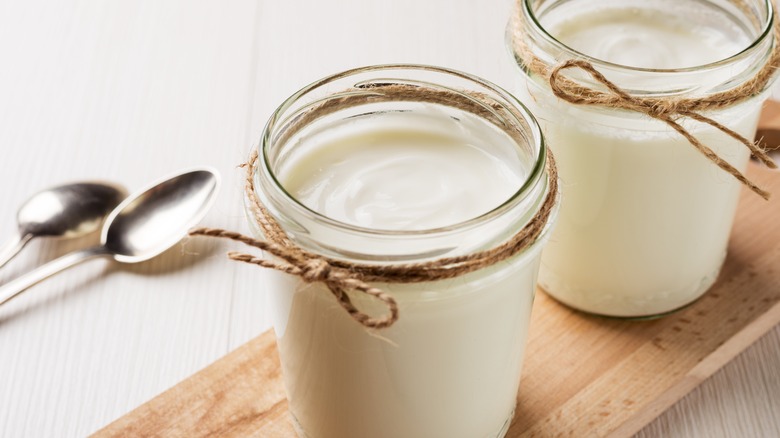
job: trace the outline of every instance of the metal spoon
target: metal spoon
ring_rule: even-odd
[[[108,213],[127,196],[126,190],[118,185],[100,182],[79,182],[50,188],[34,194],[22,205],[17,214],[18,232],[0,250],[0,268],[14,257],[32,238],[41,236],[71,238],[83,236],[96,230]]]
[[[50,262],[0,287],[0,305],[10,300],[31,286],[56,273],[88,259],[99,257],[112,257],[116,262],[129,263],[137,263],[153,258],[172,246],[184,237],[189,229],[197,223],[206,213],[215,200],[220,178],[216,172],[208,169],[198,169],[175,175],[160,181],[132,195],[115,208],[105,221],[101,233],[101,244],[95,247],[72,252]]]

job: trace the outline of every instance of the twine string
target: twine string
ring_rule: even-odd
[[[747,178],[744,174],[718,155],[710,148],[702,143],[679,123],[675,120],[674,115],[685,116],[697,121],[710,125],[744,144],[761,162],[771,168],[778,168],[772,159],[759,147],[736,132],[712,119],[691,111],[677,109],[674,105],[659,105],[654,101],[649,102],[631,95],[609,80],[590,63],[583,60],[569,60],[557,66],[551,71],[549,82],[554,95],[572,104],[592,104],[594,100],[591,95],[586,94],[582,95],[574,94],[561,84],[561,72],[567,69],[576,68],[583,70],[613,93],[619,99],[613,106],[642,113],[665,123],[685,138],[696,149],[712,162],[765,199],[769,199],[770,193],[759,187]]]
[[[653,98],[633,96],[605,77],[590,62],[579,59],[567,60],[553,67],[535,55],[526,42],[527,32],[522,21],[522,0],[518,0],[512,20],[512,42],[516,59],[528,72],[547,78],[554,96],[573,104],[598,106],[639,112],[665,123],[684,138],[705,157],[753,191],[765,199],[769,199],[770,193],[762,189],[729,163],[700,141],[677,121],[682,116],[713,127],[744,145],[761,162],[769,168],[777,168],[776,164],[766,152],[754,142],[702,113],[706,111],[726,108],[764,92],[773,79],[780,64],[780,24],[776,12],[772,11],[772,49],[764,63],[751,78],[729,90],[693,98]],[[606,88],[606,92],[584,86],[561,74],[566,69],[581,69]],[[750,11],[742,0],[731,0],[735,5],[743,10]],[[758,25],[758,17],[749,14],[752,20]]]
[[[331,258],[308,251],[294,243],[258,197],[254,179],[259,163],[259,151],[253,150],[247,162],[241,166],[245,171],[244,187],[251,215],[265,239],[257,239],[219,228],[198,228],[190,231],[191,235],[234,240],[273,255],[274,260],[238,252],[228,252],[228,257],[232,260],[279,271],[299,277],[305,282],[324,284],[340,305],[354,320],[369,329],[380,329],[389,327],[399,319],[398,303],[391,295],[369,283],[419,283],[454,278],[486,267],[507,259],[530,247],[539,239],[548,224],[559,198],[557,166],[549,149],[543,157],[547,174],[547,190],[539,208],[526,224],[508,239],[494,247],[458,256],[413,263],[373,264],[360,263]],[[311,121],[343,108],[366,102],[410,100],[442,104],[460,108],[483,117],[519,141],[526,141],[521,127],[514,124],[510,120],[523,120],[513,108],[502,105],[484,94],[403,84],[381,83],[362,90],[354,88],[303,113],[283,135],[282,142]],[[349,295],[350,290],[376,299],[388,309],[382,317],[372,317],[355,306]]]
[[[393,297],[379,289],[371,286],[343,269],[334,267],[322,258],[305,258],[295,247],[278,245],[268,241],[256,239],[231,231],[215,228],[196,228],[189,231],[190,236],[207,236],[238,241],[276,256],[280,260],[273,260],[257,257],[250,254],[235,252],[229,252],[228,257],[232,260],[255,265],[279,271],[299,277],[307,283],[320,282],[325,284],[341,306],[348,312],[350,316],[365,327],[377,329],[389,327],[398,319],[398,305]],[[372,317],[359,310],[351,301],[346,290],[355,290],[375,298],[385,304],[388,310],[388,314],[380,317]]]

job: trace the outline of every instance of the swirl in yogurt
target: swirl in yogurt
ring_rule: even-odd
[[[556,39],[573,49],[600,60],[635,68],[668,69],[688,68],[712,63],[737,53],[750,43],[746,35],[734,26],[724,27],[722,22],[709,26],[700,23],[694,24],[673,13],[630,7],[604,8],[590,10],[575,17],[551,17],[545,25]]]
[[[479,133],[440,129],[422,124],[409,123],[401,126],[373,126],[370,130],[346,126],[326,141],[321,142],[289,160],[283,173],[283,184],[287,191],[308,208],[337,221],[362,227],[383,230],[428,230],[458,224],[489,212],[508,200],[524,182],[524,170],[488,152],[475,142],[480,138]],[[413,118],[412,114],[395,118]]]

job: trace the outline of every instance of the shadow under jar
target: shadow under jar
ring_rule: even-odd
[[[307,86],[283,103],[266,124],[258,149],[260,163],[254,176],[255,194],[294,244],[311,253],[347,263],[394,266],[469,254],[490,249],[509,239],[535,217],[551,188],[546,165],[547,153],[538,126],[528,111],[508,93],[473,76],[436,67],[393,65],[361,68],[337,74]],[[391,327],[371,331],[351,318],[324,284],[268,271],[267,284],[291,416],[299,437],[503,437],[513,415],[541,251],[557,209],[557,204],[540,234],[528,247],[511,257],[484,268],[454,278],[416,283],[374,283],[398,302],[399,318]],[[375,317],[387,312],[383,303],[354,291],[346,292],[357,308]],[[257,236],[262,234],[247,203],[250,221]]]
[[[636,98],[701,99],[734,89],[752,78],[767,63],[773,47],[773,9],[769,1],[667,0],[607,0],[596,3],[584,0],[519,0],[508,30],[508,43],[521,71],[515,92],[536,116],[559,165],[563,203],[555,232],[542,260],[539,282],[543,289],[560,302],[585,312],[618,317],[653,317],[672,312],[696,300],[715,282],[724,259],[741,186],[740,182],[710,161],[667,123],[631,110],[591,105],[576,105],[553,95],[549,74],[538,74],[569,60],[584,60],[620,88]],[[714,152],[744,174],[750,154],[746,146],[716,128],[675,115],[673,119]],[[728,106],[703,113],[751,140],[754,136],[761,106],[772,83],[770,79],[762,91]],[[563,76],[587,88],[609,93],[606,87],[580,68],[562,70]],[[531,65],[529,53],[538,60],[539,65]]]

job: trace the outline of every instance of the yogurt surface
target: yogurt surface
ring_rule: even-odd
[[[282,173],[283,185],[293,197],[310,209],[332,219],[355,226],[383,230],[422,230],[439,228],[461,223],[488,213],[509,199],[524,183],[525,170],[517,158],[511,161],[511,145],[492,130],[460,132],[448,132],[445,124],[420,124],[415,116],[395,113],[390,120],[353,123],[339,128],[325,141],[310,146],[290,159]],[[500,142],[505,143],[503,157],[488,152],[481,143],[494,141],[492,148],[501,148]]]
[[[735,26],[720,22],[716,25],[694,24],[679,14],[652,9],[618,7],[596,8],[576,16],[552,17],[544,22],[548,32],[561,42],[579,52],[600,60],[635,68],[656,69],[674,69],[687,68],[709,64],[732,56],[748,46],[750,42],[749,38]]]

